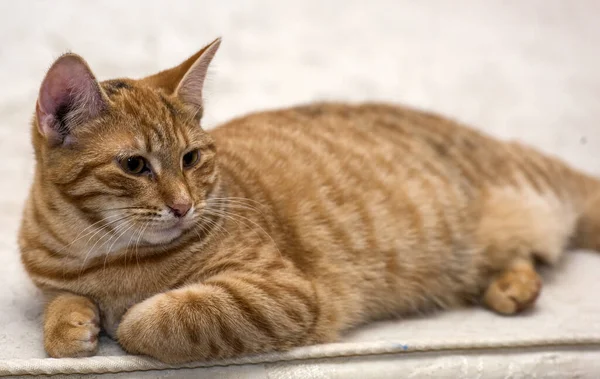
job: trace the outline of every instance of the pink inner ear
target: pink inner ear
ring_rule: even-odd
[[[97,116],[102,110],[104,106],[101,90],[93,75],[82,59],[74,55],[67,55],[58,59],[50,69],[47,74],[40,89],[37,106],[38,125],[42,134],[52,140],[63,140],[71,129],[79,124]]]

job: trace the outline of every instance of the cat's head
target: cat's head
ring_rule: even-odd
[[[220,44],[218,38],[178,66],[139,80],[127,79],[116,79],[98,82],[85,60],[76,54],[66,54],[57,59],[49,69],[40,88],[32,130],[37,163],[36,174],[48,196],[60,196],[64,198],[56,204],[72,204],[90,220],[117,225],[125,235],[140,233],[138,238],[147,243],[167,243],[178,237],[197,222],[197,218],[215,184],[216,179],[215,148],[212,138],[200,126],[203,109],[202,91],[208,67]]]

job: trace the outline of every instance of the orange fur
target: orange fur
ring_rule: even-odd
[[[533,304],[541,286],[533,265],[535,259],[554,263],[571,239],[583,247],[599,247],[600,209],[596,200],[598,181],[574,170],[558,160],[516,143],[499,141],[443,117],[395,105],[320,103],[249,114],[207,132],[199,127],[202,111],[202,86],[208,65],[219,45],[218,39],[178,66],[141,80],[119,79],[97,82],[83,58],[70,54],[57,59],[42,85],[31,134],[36,156],[35,176],[25,210],[19,239],[23,263],[33,281],[50,295],[44,326],[46,351],[53,357],[89,355],[95,353],[98,315],[103,328],[130,353],[146,354],[171,363],[283,350],[302,345],[334,341],[347,329],[372,320],[483,301],[491,309],[509,315]],[[135,175],[127,168],[131,157],[143,157],[149,169]],[[186,153],[199,149],[199,161],[186,166]],[[169,212],[169,208],[192,206],[184,216]]]

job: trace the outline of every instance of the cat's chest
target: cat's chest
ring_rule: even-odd
[[[146,296],[143,297],[138,295],[133,294],[129,296],[122,296],[110,298],[105,297],[95,300],[99,308],[102,328],[111,338],[115,339],[118,326],[123,316],[128,309],[135,304],[143,300]]]
[[[121,319],[127,310],[132,306],[156,294],[168,291],[172,286],[171,281],[163,280],[159,280],[161,273],[148,274],[144,275],[135,269],[131,269],[129,272],[111,275],[107,272],[102,277],[86,278],[82,279],[72,290],[93,300],[99,309],[103,328],[111,337],[115,336],[116,330]],[[91,281],[96,285],[90,286]]]
[[[116,261],[111,264],[90,267],[83,275],[72,281],[56,281],[57,288],[80,294],[93,300],[99,309],[103,328],[109,335],[114,336],[119,323],[126,311],[134,305],[154,295],[166,292],[178,286],[183,278],[190,277],[190,272],[194,272],[200,260],[191,250],[182,250],[184,251],[166,252],[161,255],[141,256],[139,260],[127,261]]]
[[[143,288],[139,288],[139,286],[125,285],[118,286],[113,283],[107,286],[110,291],[98,291],[95,293],[87,295],[93,299],[99,308],[102,326],[106,333],[113,338],[115,337],[117,328],[123,316],[128,309],[134,305],[156,294],[167,291],[167,287],[158,288],[155,286]]]

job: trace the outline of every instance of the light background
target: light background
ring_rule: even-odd
[[[178,63],[219,35],[224,39],[211,70],[207,93],[205,126],[211,128],[220,122],[250,111],[324,99],[349,100],[384,100],[408,104],[440,112],[501,137],[519,138],[586,170],[600,175],[600,2],[592,0],[562,1],[551,0],[363,1],[340,0],[260,1],[54,1],[0,1],[0,359],[21,356],[42,356],[39,324],[40,304],[19,263],[16,238],[22,203],[27,193],[32,167],[29,126],[39,84],[53,59],[69,50],[84,56],[100,80],[118,76],[140,77]]]

